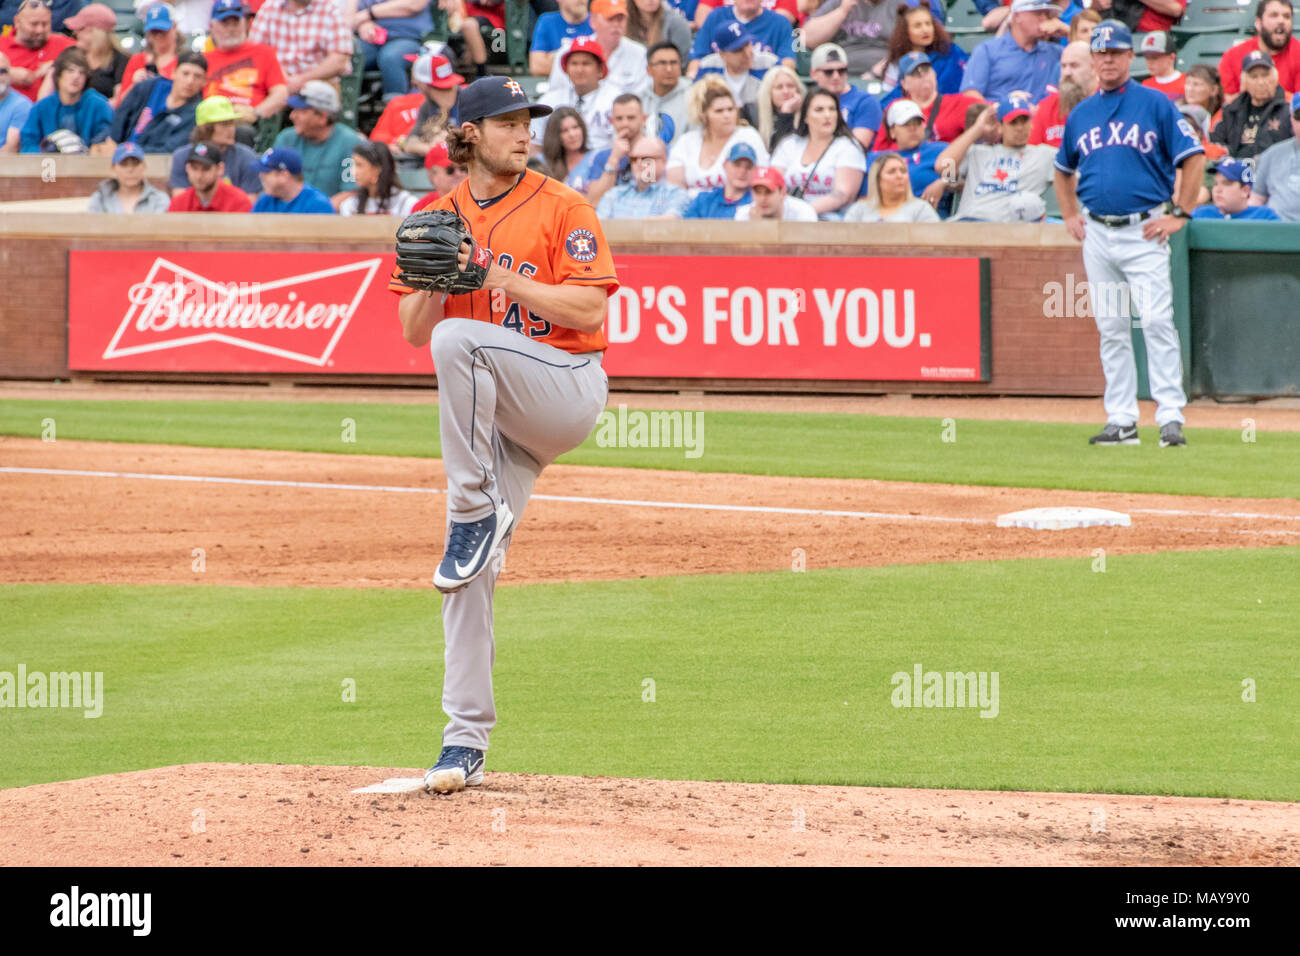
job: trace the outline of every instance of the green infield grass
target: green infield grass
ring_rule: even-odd
[[[500,720],[488,760],[488,771],[825,784],[1192,795],[1300,800],[1300,675],[1294,664],[1300,547],[1111,557],[1100,574],[1091,557],[523,586],[498,590],[496,691]],[[215,761],[423,767],[436,756],[441,726],[442,644],[436,593],[415,591],[41,585],[0,585],[4,614],[1,672],[103,672],[102,715],[94,719],[73,708],[0,708],[0,785],[12,786],[189,762]],[[986,673],[984,707],[894,707],[894,674],[912,674],[917,664],[926,672]]]
[[[601,447],[599,426],[583,446],[559,460],[570,464],[756,474],[1244,497],[1300,497],[1300,433],[1257,431],[1248,442],[1239,430],[1189,429],[1187,448],[1159,449],[1155,427],[1143,428],[1140,447],[1094,448],[1085,443],[1097,425],[788,413],[708,412],[702,413],[703,431],[677,432],[682,448]],[[39,437],[52,419],[55,439],[68,439],[426,457],[439,455],[437,406],[276,402],[7,400],[0,403],[0,435]]]

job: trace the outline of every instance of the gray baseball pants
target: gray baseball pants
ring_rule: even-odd
[[[448,534],[452,522],[476,521],[492,514],[503,498],[519,524],[538,476],[556,457],[580,445],[592,431],[608,398],[608,380],[601,366],[602,352],[571,354],[511,330],[478,320],[447,318],[434,327],[431,350],[438,379],[442,455],[447,478]],[[449,721],[443,731],[441,744],[487,750],[489,734],[496,722],[492,678],[495,653],[493,601],[496,581],[513,535],[513,528],[483,572],[466,586],[443,596],[442,614],[445,644],[445,672],[442,704]]]

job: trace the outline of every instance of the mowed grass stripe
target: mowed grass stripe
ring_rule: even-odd
[[[600,447],[597,430],[581,447],[558,460],[570,464],[748,474],[1239,497],[1300,497],[1300,432],[1257,432],[1249,442],[1236,430],[1188,429],[1188,448],[1160,449],[1155,428],[1144,429],[1140,447],[1096,448],[1086,444],[1096,425],[960,420],[947,425],[938,419],[830,414],[703,412],[698,457],[688,457],[686,448]],[[55,438],[331,453],[438,457],[440,453],[436,405],[178,401],[72,401],[10,400],[0,403],[0,434],[38,437],[51,419]]]
[[[1300,579],[1300,548],[1108,557],[1105,573],[1093,572],[1093,557],[529,586],[498,591],[496,690],[500,717],[487,767],[497,771],[797,783],[1174,794],[1300,800],[1300,675],[1295,668],[1296,579]],[[441,730],[442,645],[437,594],[413,591],[0,585],[5,614],[2,671],[103,671],[106,697],[101,718],[85,719],[79,711],[0,708],[0,784],[10,786],[193,761],[273,762],[422,767],[434,759]],[[983,718],[977,708],[895,708],[891,678],[919,664],[927,671],[998,672],[997,717]],[[355,703],[343,699],[348,680],[355,683]]]

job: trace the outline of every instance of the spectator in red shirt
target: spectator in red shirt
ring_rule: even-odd
[[[204,97],[222,95],[230,99],[244,122],[252,123],[280,112],[288,102],[288,86],[274,49],[264,44],[253,43],[248,40],[248,18],[252,12],[240,0],[216,0],[212,7],[211,38],[215,48],[206,55],[209,65],[209,83]]]
[[[349,71],[353,47],[352,35],[339,0],[266,0],[254,19],[249,34],[250,43],[270,45],[274,50],[285,75],[289,95],[296,95],[309,80],[332,80]]]
[[[191,186],[172,197],[168,212],[226,212],[249,213],[253,204],[247,195],[224,179],[225,170],[221,148],[210,142],[201,142],[191,146],[185,167]]]
[[[464,78],[455,72],[450,61],[445,57],[429,52],[415,58],[410,76],[416,90],[389,101],[371,133],[370,139],[386,143],[399,152],[411,155],[425,155],[433,144],[444,136],[448,120]]]
[[[927,134],[924,142],[952,142],[966,129],[965,118],[971,106],[983,103],[979,98],[968,93],[939,94],[937,75],[930,62],[928,54],[913,52],[904,55],[899,62],[900,84],[905,98],[914,102],[920,107]],[[899,146],[883,128],[872,147],[873,152],[886,151],[901,151]],[[936,114],[931,123],[931,113],[936,110]]]
[[[1050,94],[1037,105],[1031,125],[1029,145],[1045,144],[1060,147],[1065,124],[1068,115],[1079,102],[1096,91],[1098,84],[1097,78],[1092,69],[1090,48],[1087,42],[1077,41],[1069,44],[1063,49],[1060,64],[1060,78],[1058,91]]]
[[[1287,93],[1300,91],[1300,41],[1292,36],[1293,12],[1289,0],[1260,0],[1257,6],[1254,21],[1256,36],[1242,41],[1225,52],[1218,65],[1226,103],[1231,103],[1241,92],[1242,63],[1247,54],[1256,49],[1262,49],[1269,54],[1278,72],[1278,82]]]
[[[1102,14],[1103,18],[1109,17],[1126,23],[1132,32],[1139,33],[1168,30],[1182,18],[1187,6],[1187,0],[1094,0],[1090,7]]]
[[[121,102],[132,85],[154,75],[158,75],[169,79],[173,77],[179,50],[179,32],[173,20],[170,4],[156,3],[147,9],[144,22],[145,48],[129,59],[124,70],[121,87],[115,105]]]
[[[72,38],[59,34],[51,34],[51,10],[40,0],[23,0],[14,17],[14,32],[0,37],[0,51],[6,54],[10,62],[12,88],[34,102],[38,99],[41,84],[51,69],[55,58],[65,49],[74,46]]]
[[[1161,31],[1147,34],[1140,43],[1140,54],[1144,57],[1150,76],[1142,85],[1161,91],[1170,99],[1176,101],[1184,95],[1185,74],[1175,68],[1176,58],[1176,46],[1172,34]]]

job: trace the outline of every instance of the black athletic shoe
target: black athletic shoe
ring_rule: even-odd
[[[1177,422],[1171,422],[1161,427],[1159,447],[1182,446],[1186,446],[1186,441],[1183,435],[1181,424]]]
[[[1107,424],[1103,431],[1089,439],[1089,443],[1103,446],[1124,445],[1140,445],[1140,440],[1136,426],[1120,426],[1116,424]]]

